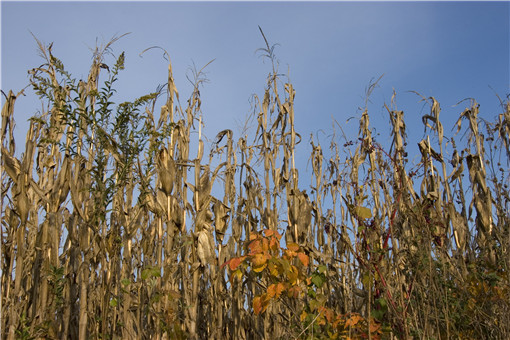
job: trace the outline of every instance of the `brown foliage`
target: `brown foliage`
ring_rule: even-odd
[[[104,67],[113,41],[96,51],[87,81],[75,82],[49,48],[38,42],[45,64],[30,71],[32,86],[48,109],[32,118],[21,158],[15,157],[14,106],[20,94],[8,93],[2,111],[2,338],[119,339],[148,338],[235,339],[329,337],[333,328],[342,329],[338,336],[369,337],[371,332],[404,338],[510,338],[510,234],[508,158],[509,154],[510,102],[494,124],[479,120],[476,101],[460,114],[456,127],[469,135],[464,149],[459,149],[453,137],[445,138],[439,117],[440,105],[434,98],[427,98],[432,110],[422,118],[429,135],[419,143],[420,164],[408,165],[404,113],[387,106],[391,127],[392,144],[388,152],[372,137],[367,108],[361,115],[357,140],[346,140],[342,148],[336,135],[332,137],[328,157],[320,145],[311,139],[312,187],[299,185],[294,153],[302,137],[295,131],[294,90],[291,83],[282,84],[274,65],[262,99],[258,101],[254,113],[257,123],[255,135],[244,134],[235,140],[232,130],[220,131],[213,143],[208,160],[204,160],[199,72],[186,108],[181,107],[169,62],[167,86],[152,94],[112,107],[113,85],[124,65],[123,52],[112,67]],[[155,103],[166,91],[167,99],[155,124]],[[198,145],[197,155],[190,155],[190,145]],[[273,48],[266,46],[268,57],[273,58]],[[100,74],[108,79],[99,87]]]

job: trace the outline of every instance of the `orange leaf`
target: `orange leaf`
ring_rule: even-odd
[[[278,250],[279,246],[279,240],[276,238],[271,238],[269,248],[270,246],[270,249],[274,251]]]
[[[230,262],[228,263],[230,270],[234,271],[235,270],[236,270],[239,265],[243,262],[246,257],[244,255],[243,257],[239,257],[233,258],[227,262]]]
[[[263,313],[267,308],[269,304],[269,299],[268,299],[266,294],[262,294],[264,295],[254,297],[252,302],[253,304],[254,313],[257,315]]]
[[[250,249],[250,253],[248,254],[253,255],[262,252],[261,244],[259,239],[256,239],[249,243],[248,248]]]
[[[264,251],[264,252],[269,250],[269,241],[265,238],[263,238],[262,241],[262,251]]]
[[[253,240],[259,238],[259,234],[257,233],[253,233],[255,232],[251,233],[250,234],[249,240]]]
[[[271,298],[275,296],[276,294],[277,285],[275,284],[271,284],[267,289],[267,294],[268,298]]]
[[[329,323],[331,323],[335,320],[333,320],[334,316],[334,312],[330,309],[322,306],[318,308],[319,312],[323,314],[326,318]]]
[[[291,243],[287,244],[287,249],[291,251],[297,252],[299,249],[299,245],[295,243]]]
[[[345,323],[345,327],[355,326],[362,318],[360,315],[352,315]]]
[[[259,253],[252,257],[252,260],[253,266],[258,267],[262,266],[267,263],[267,259],[268,259],[266,254]]]
[[[264,234],[267,238],[276,239],[274,240],[279,241],[281,239],[282,235],[277,232],[279,231],[273,230],[264,230]]]
[[[276,289],[276,298],[278,298],[284,290],[285,290],[286,286],[285,284],[280,282],[280,283],[277,284]]]
[[[298,254],[294,251],[290,250],[286,249],[288,250],[285,250],[285,256],[290,259],[292,259]]]
[[[261,313],[262,309],[262,304],[261,297],[259,296],[253,298],[253,308],[255,315],[257,315]]]
[[[273,230],[266,229],[265,231],[264,229],[264,233],[266,237],[272,237],[270,236],[274,235],[275,231]]]
[[[343,317],[341,315],[337,315],[337,316],[332,325],[333,325],[334,328],[338,327],[338,325],[344,322]]]
[[[300,292],[301,292],[301,288],[298,286],[292,286],[294,287],[289,288],[287,292],[288,296],[291,297],[296,298],[298,297]]]
[[[381,327],[381,324],[375,322],[371,322],[369,327],[370,333],[373,333],[379,331]]]
[[[301,252],[297,254],[297,255],[299,259],[305,267],[308,267],[309,263],[309,258],[305,253]]]
[[[285,290],[285,284],[280,282],[280,283],[270,285],[267,290],[267,296],[269,299],[275,297],[273,298],[278,299],[283,291]]]

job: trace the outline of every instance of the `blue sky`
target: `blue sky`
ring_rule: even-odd
[[[287,72],[296,90],[296,129],[303,137],[305,151],[302,162],[309,157],[309,133],[316,133],[325,149],[333,117],[355,136],[357,122],[345,123],[348,118],[359,116],[366,88],[371,80],[385,74],[372,96],[370,105],[371,121],[384,142],[389,138],[388,118],[382,105],[390,102],[393,89],[397,92],[397,107],[404,111],[409,134],[418,141],[424,135],[420,117],[429,110],[411,90],[438,99],[443,110],[441,115],[447,136],[458,116],[469,103],[456,104],[464,98],[473,97],[481,104],[481,116],[490,120],[502,111],[495,93],[504,98],[509,92],[510,2],[194,2],[1,2],[1,28],[1,88],[6,93],[10,88],[16,93],[28,84],[27,70],[41,64],[36,43],[29,32],[45,43],[53,42],[53,52],[76,78],[86,78],[91,61],[91,49],[98,42],[107,42],[112,36],[132,32],[113,45],[114,54],[126,53],[126,70],[121,73],[117,87],[120,95],[119,102],[138,97],[154,90],[166,81],[167,63],[160,51],[154,50],[139,57],[141,51],[156,44],[170,52],[176,83],[183,106],[191,90],[186,74],[193,63],[199,68],[215,59],[206,69],[209,82],[201,89],[206,136],[212,138],[220,131],[230,127],[239,138],[238,127],[251,111],[250,97],[254,94],[263,95],[266,78],[272,66],[254,51],[264,44],[258,28],[260,24],[271,44],[279,42],[276,52],[282,74]],[[17,100],[15,113],[18,129],[18,155],[27,129],[26,120],[41,109],[31,90],[26,89],[27,96]],[[110,58],[105,61],[113,65],[114,59]]]

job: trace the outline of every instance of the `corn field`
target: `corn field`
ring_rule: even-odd
[[[219,132],[205,151],[200,93],[204,77],[196,71],[193,91],[185,101],[180,101],[168,53],[168,82],[156,91],[130,102],[114,103],[116,82],[124,68],[125,54],[113,55],[114,39],[104,46],[96,48],[87,80],[78,82],[44,43],[37,41],[44,64],[29,71],[31,86],[40,99],[43,109],[31,118],[21,158],[16,158],[14,106],[23,93],[3,93],[1,197],[2,224],[1,339],[441,339],[510,339],[510,215],[509,211],[510,101],[501,101],[501,113],[492,121],[479,118],[479,104],[473,99],[460,114],[451,136],[445,136],[440,117],[440,104],[433,98],[422,98],[431,108],[421,119],[427,136],[417,145],[408,145],[403,111],[396,109],[396,96],[386,105],[391,145],[383,146],[374,139],[367,108],[360,115],[357,139],[347,139],[339,123],[326,146],[309,137],[311,178],[300,178],[296,163],[296,146],[308,139],[295,130],[294,99],[297,91],[278,72],[272,48],[267,42],[263,49],[273,64],[262,94],[258,96],[252,118],[257,128],[244,130],[237,138],[229,128]],[[271,243],[272,255],[258,264],[251,240],[276,240],[281,243]],[[293,248],[300,257],[287,260],[280,254],[289,254]],[[419,162],[410,163],[408,154],[419,155]],[[267,295],[270,287],[280,287],[280,293]],[[260,296],[266,296],[264,308],[259,308]],[[283,269],[269,272],[279,262]]]

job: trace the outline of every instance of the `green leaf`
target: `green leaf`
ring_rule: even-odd
[[[320,274],[316,273],[315,272],[312,276],[311,280],[314,285],[319,288],[322,286],[325,281],[325,275],[321,273]]]
[[[386,298],[385,300],[382,296],[381,298],[377,299],[377,301],[379,304],[382,310],[385,311],[387,310],[387,303]]]
[[[328,298],[327,297],[325,294],[319,293],[318,293],[316,297],[316,300],[322,305],[326,302]]]
[[[111,307],[117,307],[118,303],[117,299],[116,298],[112,298],[109,303]]]
[[[310,310],[315,311],[319,306],[320,308],[320,302],[315,299],[314,299],[309,302],[309,304]]]
[[[145,279],[149,278],[151,269],[149,268],[143,270],[141,276],[142,280],[147,280]]]
[[[278,258],[279,261],[282,266],[284,274],[290,272],[291,268],[289,261],[286,259],[282,259]]]
[[[308,296],[313,299],[316,297],[316,291],[315,293],[314,289],[310,288],[308,288]]]
[[[381,320],[384,316],[385,312],[384,310],[372,310],[371,312],[371,316],[377,320]]]
[[[161,277],[161,273],[159,268],[152,268],[150,273],[151,277]]]
[[[323,264],[321,265],[319,265],[317,269],[318,272],[321,273],[325,273],[327,269],[327,266]]]
[[[145,280],[149,278],[160,277],[161,277],[161,273],[159,268],[155,267],[149,267],[145,269],[142,272],[141,276],[142,280]]]
[[[131,283],[129,279],[122,279],[121,282],[124,286],[127,286]]]

